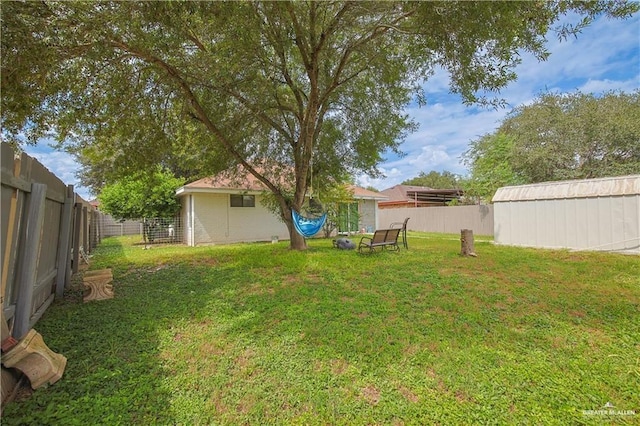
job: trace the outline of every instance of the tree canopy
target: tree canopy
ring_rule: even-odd
[[[521,52],[530,52],[541,61],[548,57],[544,38],[552,27],[561,37],[574,34],[599,14],[625,18],[638,9],[636,3],[612,1],[492,2],[341,2],[337,1],[257,2],[26,2],[2,2],[2,126],[5,139],[34,141],[52,131],[65,149],[78,155],[93,186],[158,165],[202,176],[241,165],[272,191],[290,231],[292,248],[303,249],[306,241],[292,229],[291,210],[301,207],[313,172],[315,182],[339,182],[340,175],[365,173],[376,176],[383,151],[398,151],[405,136],[416,128],[403,109],[414,95],[424,102],[420,86],[440,66],[451,74],[451,89],[469,103],[500,104],[492,95],[514,79]],[[558,25],[558,19],[573,11],[584,19],[574,25]],[[294,183],[293,196],[281,183],[285,181]]]
[[[599,96],[577,92],[569,94],[542,94],[530,105],[522,106],[512,111],[495,132],[473,141],[464,156],[471,172],[471,177],[467,185],[468,192],[489,200],[500,186],[572,179],[582,179],[623,175],[640,173],[640,90],[632,93],[609,92]]]
[[[176,178],[168,171],[156,170],[152,173],[130,175],[110,184],[104,186],[99,196],[101,210],[119,219],[168,218],[174,217],[180,211],[180,204],[176,196],[176,190],[184,184],[184,179]]]
[[[448,171],[439,172],[435,171],[430,171],[428,174],[422,171],[416,177],[403,181],[401,185],[411,185],[428,187],[434,189],[451,189],[460,187],[460,180],[458,176]]]
[[[464,185],[466,198],[477,199],[490,202],[493,195],[498,188],[504,186],[523,184],[527,182],[513,170],[512,162],[514,139],[504,133],[498,132],[492,134],[488,134],[476,140],[471,142],[469,150],[463,155],[465,163],[469,166],[470,175],[465,181]]]

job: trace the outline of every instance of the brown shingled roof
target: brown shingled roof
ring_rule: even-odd
[[[354,198],[361,198],[385,200],[389,198],[386,195],[381,193],[368,190],[364,188],[353,185],[349,185],[349,189],[353,192]]]
[[[262,191],[267,190],[266,186],[250,173],[239,174],[236,176],[231,176],[230,173],[224,172],[215,176],[206,177],[187,184],[178,190],[178,194],[191,191],[188,190],[212,190],[225,191],[229,190],[252,191]],[[348,186],[355,198],[364,199],[372,199],[385,200],[388,198],[386,195],[353,185]]]
[[[251,174],[246,174],[245,176],[232,178],[221,174],[219,175],[206,177],[185,185],[184,188],[201,189],[237,189],[257,191],[267,190],[264,184]]]

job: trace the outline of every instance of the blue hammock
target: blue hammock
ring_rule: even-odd
[[[307,218],[301,215],[293,209],[292,211],[292,217],[295,228],[297,232],[305,238],[309,238],[316,234],[320,231],[326,220],[327,216],[326,212],[321,216],[317,218]]]

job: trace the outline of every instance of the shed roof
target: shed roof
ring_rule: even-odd
[[[630,175],[626,176],[592,179],[548,182],[526,185],[501,187],[497,190],[492,200],[494,202],[543,200],[558,199],[581,198],[633,195],[640,195],[640,175]]]

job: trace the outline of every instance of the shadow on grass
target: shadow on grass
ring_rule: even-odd
[[[275,339],[286,346],[289,339],[307,335],[309,348],[316,343],[316,334],[331,330],[319,350],[327,348],[344,318],[339,315],[329,321],[325,316],[333,307],[324,305],[328,300],[340,303],[339,288],[328,286],[318,294],[316,286],[318,278],[327,284],[336,284],[343,279],[342,273],[318,275],[315,256],[330,257],[335,264],[358,258],[354,252],[340,252],[321,243],[314,244],[307,253],[290,252],[285,246],[245,245],[218,251],[215,256],[206,250],[173,255],[172,247],[146,251],[125,239],[106,239],[95,253],[90,269],[113,268],[115,299],[82,303],[82,292],[77,287],[70,290],[71,296],[51,307],[36,326],[51,349],[67,357],[68,362],[62,379],[48,388],[35,391],[30,397],[10,403],[3,411],[3,424],[175,424],[212,422],[219,416],[231,415],[229,423],[255,414],[259,407],[235,394],[236,387],[226,382],[232,379],[245,384],[242,377],[243,365],[253,362],[245,352],[248,346],[261,346],[271,352],[270,342]],[[352,351],[362,335],[346,334],[336,351]],[[286,369],[268,372],[283,380],[269,385],[279,389],[291,379],[277,374],[288,374]],[[207,383],[198,385],[198,373],[208,378]],[[192,407],[194,394],[202,401],[199,407]],[[217,395],[226,387],[230,391],[228,396]],[[307,355],[300,359],[306,363],[314,356]],[[311,321],[322,322],[318,329]],[[209,334],[211,338],[202,339],[202,334]],[[276,356],[263,353],[257,357]],[[349,354],[335,356],[349,358]]]
[[[197,316],[207,306],[201,302],[210,290],[193,280],[180,281],[178,276],[162,273],[163,267],[131,264],[123,273],[122,264],[127,252],[118,239],[108,239],[97,249],[94,259],[98,269],[114,266],[114,299],[82,303],[82,291],[77,287],[71,289],[64,302],[56,302],[35,326],[52,350],[67,357],[68,361],[62,378],[52,386],[36,390],[27,398],[10,403],[3,409],[2,424],[171,424],[175,423],[168,408],[173,388],[167,385],[172,375],[164,369],[159,350],[161,344],[158,331],[170,327],[172,323]]]

